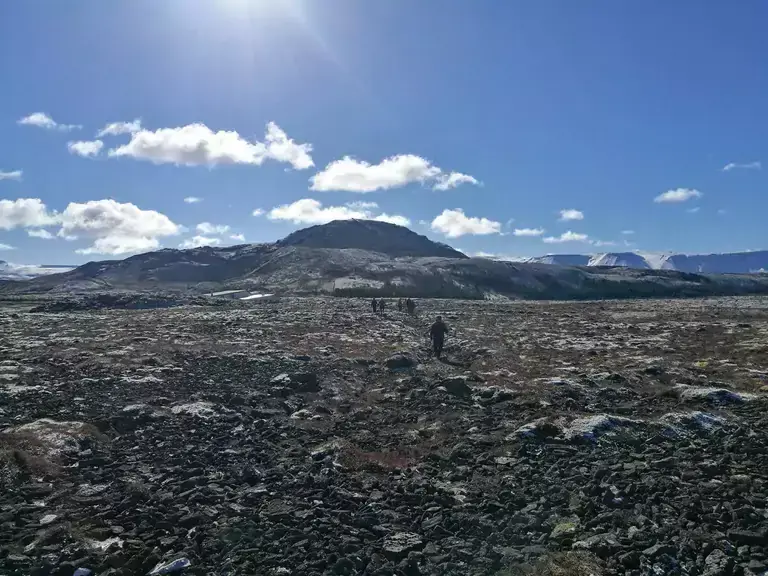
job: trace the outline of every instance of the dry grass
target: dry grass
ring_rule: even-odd
[[[539,559],[533,566],[516,566],[499,572],[496,576],[602,576],[604,572],[601,563],[598,558],[588,552],[567,552],[549,554]]]
[[[10,480],[20,473],[24,473],[36,476],[56,477],[61,473],[61,466],[57,459],[50,457],[47,453],[47,446],[33,434],[28,432],[7,432],[0,435],[0,477],[4,480]]]

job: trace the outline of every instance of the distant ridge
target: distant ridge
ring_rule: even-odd
[[[693,255],[668,253],[662,254],[635,252],[610,252],[591,255],[566,254],[562,255],[549,255],[524,259],[524,262],[553,264],[564,266],[618,266],[636,269],[673,270],[684,272],[710,274],[750,274],[768,271],[768,250],[747,252]]]

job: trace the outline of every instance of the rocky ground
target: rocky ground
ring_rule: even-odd
[[[419,300],[417,318],[399,314],[391,303],[384,317],[372,315],[368,300],[286,299],[243,307],[186,307],[152,310],[109,310],[31,313],[19,304],[0,309],[0,574],[72,574],[81,566],[99,576],[179,572],[202,575],[313,575],[330,574],[473,575],[526,573],[526,569],[551,574],[762,575],[768,567],[768,300],[752,298],[684,301],[635,301],[580,303],[497,303]],[[437,312],[452,326],[443,363],[430,357],[424,332]]]

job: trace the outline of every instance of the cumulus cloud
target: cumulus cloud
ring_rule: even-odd
[[[197,235],[183,241],[179,246],[180,248],[185,249],[195,248],[203,246],[216,246],[221,244],[221,240],[219,238],[211,237],[206,237],[201,235]]]
[[[501,223],[484,218],[472,217],[467,217],[462,209],[458,208],[452,210],[446,209],[432,221],[430,226],[433,231],[439,232],[450,238],[455,238],[467,235],[480,235],[497,234],[501,232]]]
[[[410,225],[410,220],[404,216],[381,213],[377,214],[369,209],[361,209],[348,206],[331,206],[323,207],[322,203],[314,199],[304,198],[290,204],[278,206],[269,211],[267,217],[271,220],[289,221],[295,224],[324,224],[335,220],[366,219],[380,221],[405,226]]]
[[[0,200],[0,229],[9,230],[16,228],[39,227],[48,226],[57,222],[57,215],[49,212],[46,206],[40,199],[34,198],[21,198],[16,200]]]
[[[54,235],[47,230],[43,229],[28,229],[27,232],[28,236],[37,238],[46,239],[53,239]]]
[[[159,240],[154,237],[143,237],[129,236],[111,235],[104,237],[95,239],[93,244],[86,248],[75,250],[80,254],[106,254],[115,255],[144,252],[158,249],[160,245]]]
[[[525,237],[533,237],[540,236],[544,234],[545,230],[541,228],[524,228],[520,229],[514,229],[513,234],[514,236]]]
[[[12,246],[7,244],[0,243],[0,251],[15,250],[15,247]]]
[[[211,235],[220,235],[225,234],[230,231],[230,227],[227,225],[215,225],[208,222],[203,222],[196,225],[196,230],[199,234],[204,235],[206,234]]]
[[[560,221],[578,221],[584,219],[584,215],[581,211],[574,209],[566,209],[560,211]]]
[[[99,140],[93,141],[72,141],[67,143],[67,145],[69,152],[84,157],[94,157],[98,155],[102,149],[104,145],[103,141]]]
[[[5,180],[17,180],[17,181],[21,180],[22,174],[22,170],[8,171],[8,172],[0,170],[0,181]]]
[[[266,212],[262,209],[258,208],[252,211],[252,216],[257,217],[261,216]]]
[[[141,130],[141,119],[136,119],[131,122],[114,122],[108,124],[97,133],[97,138],[113,135],[132,134]]]
[[[203,201],[203,199],[199,197],[189,196],[190,197],[185,197],[183,201],[189,204],[198,203]]]
[[[703,196],[701,192],[695,189],[679,188],[674,190],[670,190],[654,198],[654,202],[659,203],[675,203],[684,202],[694,198],[699,198]]]
[[[99,253],[104,254],[122,254],[156,249],[159,245],[159,238],[176,235],[181,232],[181,227],[174,223],[165,215],[153,210],[143,210],[131,203],[120,203],[109,198],[81,203],[70,203],[60,215],[61,228],[57,234],[61,237],[82,237],[94,239],[93,245],[77,252],[85,254]]]
[[[575,233],[569,230],[557,237],[545,237],[542,242],[549,243],[581,242],[589,243],[589,239],[587,235],[579,233]]]
[[[433,188],[435,190],[443,191],[455,188],[462,184],[480,185],[480,182],[472,176],[456,172],[451,172],[451,173],[438,176],[437,181]]]
[[[240,233],[236,234],[232,234],[229,238],[236,241],[245,242],[245,238],[244,234]]]
[[[297,170],[306,169],[314,166],[310,153],[312,149],[311,144],[298,144],[288,137],[285,132],[271,121],[266,128],[265,142],[248,141],[235,131],[222,131],[214,132],[204,124],[197,123],[175,128],[163,128],[153,131],[143,129],[132,134],[130,142],[109,151],[111,157],[131,157],[137,159],[150,161],[157,164],[166,163],[188,166],[214,166],[222,164],[241,164],[260,165],[268,159],[289,164]]]
[[[755,162],[743,163],[729,163],[721,169],[724,171],[730,171],[736,169],[752,169],[761,170],[762,166],[760,161],[753,161]]]
[[[463,183],[479,183],[473,177],[455,172],[447,174],[424,158],[416,155],[404,154],[386,158],[378,164],[373,164],[347,156],[328,164],[325,169],[310,178],[311,189],[317,191],[340,191],[365,193],[402,187],[414,183],[424,183],[434,181],[434,189],[445,190],[455,187]]]
[[[36,112],[18,120],[18,124],[34,126],[50,130],[69,131],[82,128],[82,125],[68,124],[62,124],[55,122],[48,114],[41,112]]]

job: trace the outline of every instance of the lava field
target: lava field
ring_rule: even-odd
[[[150,310],[99,310],[34,312],[18,303],[0,304],[0,574],[72,576],[81,567],[97,576],[178,573],[197,575],[391,575],[634,574],[738,575],[765,574],[768,562],[768,298],[747,297],[723,299],[508,303],[420,299],[415,317],[399,313],[391,300],[384,315],[373,315],[368,299],[292,298],[227,306],[188,306]],[[432,358],[425,332],[438,313],[451,328],[442,362]]]

